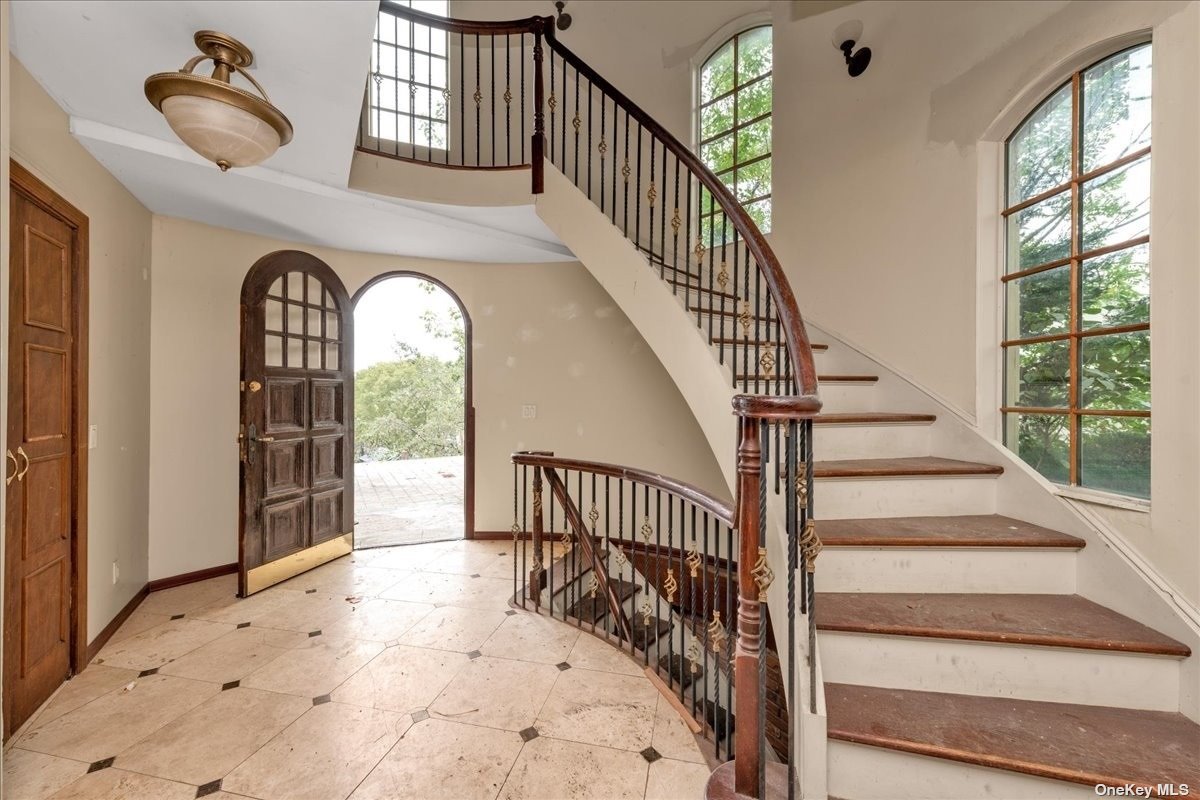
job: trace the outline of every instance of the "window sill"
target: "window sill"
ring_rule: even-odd
[[[1056,485],[1055,489],[1058,496],[1068,499],[1143,513],[1149,513],[1151,509],[1151,504],[1150,500],[1126,496],[1078,487]]]

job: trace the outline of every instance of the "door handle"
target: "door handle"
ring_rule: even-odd
[[[19,468],[19,464],[16,457],[10,449],[6,453],[8,459],[11,459],[13,467],[13,472],[10,476],[6,474],[6,486],[11,484],[20,471]]]
[[[18,482],[22,481],[30,467],[30,460],[27,454],[24,452],[23,447],[18,447],[17,454],[24,459],[24,467],[15,476]]]
[[[260,442],[274,442],[276,437],[256,437],[253,441]]]

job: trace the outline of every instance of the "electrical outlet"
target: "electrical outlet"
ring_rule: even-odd
[[[537,415],[537,406],[532,404],[522,405],[521,414],[522,419],[535,419]]]
[[[118,583],[120,575],[119,561],[112,561],[112,582],[114,585]]]

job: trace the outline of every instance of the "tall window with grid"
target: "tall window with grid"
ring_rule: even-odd
[[[442,150],[448,149],[448,88],[449,69],[448,36],[446,32],[405,20],[380,11],[372,44],[371,67],[366,110],[368,131],[371,137]],[[405,7],[440,16],[448,16],[448,0],[385,0],[384,5]]]
[[[1007,142],[1006,275],[1004,431],[1006,444],[1050,481],[1148,499],[1150,490],[1150,251],[1151,47],[1149,43],[1126,49],[1076,73],[1028,116]]]
[[[701,159],[730,189],[762,231],[767,232],[771,227],[772,145],[772,30],[769,25],[741,31],[720,47],[702,66],[698,75],[698,140]],[[732,233],[728,228],[723,236],[720,221],[714,220],[720,208],[702,191],[699,210],[703,240],[708,240],[710,228],[716,226],[715,237],[719,242]]]

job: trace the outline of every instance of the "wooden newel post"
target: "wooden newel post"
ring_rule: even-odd
[[[763,645],[763,622],[758,588],[753,570],[759,554],[760,507],[759,503],[762,459],[759,438],[759,421],[751,417],[739,417],[740,437],[737,455],[738,486],[737,509],[737,525],[739,536],[737,636],[734,662],[737,718],[734,747],[735,792],[745,797],[758,798],[760,767],[762,753],[758,739],[762,710],[759,704],[759,660]]]
[[[545,119],[544,110],[544,97],[545,93],[543,67],[542,25],[534,30],[534,46],[533,50],[534,72],[534,110],[533,131],[531,145],[531,159],[532,193],[539,194],[544,192]]]
[[[534,465],[533,478],[533,509],[532,532],[533,565],[530,573],[528,585],[531,599],[536,607],[540,605],[542,581],[545,566],[544,561],[543,536],[544,532],[543,511],[543,491],[542,468]]]

